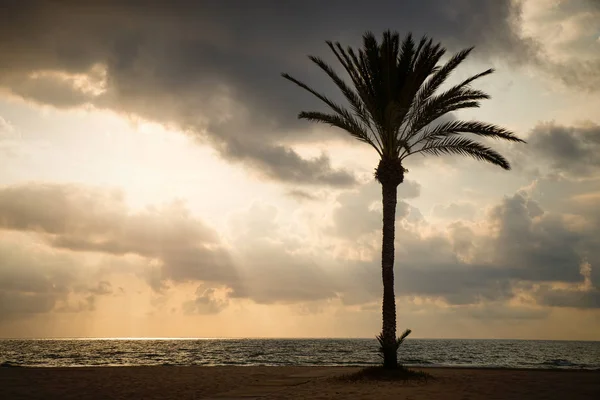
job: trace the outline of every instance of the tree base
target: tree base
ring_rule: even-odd
[[[368,380],[371,381],[417,381],[426,383],[429,380],[435,379],[433,376],[425,372],[412,370],[398,364],[395,369],[388,369],[382,366],[373,366],[364,368],[357,372],[341,377],[342,380],[355,382]]]

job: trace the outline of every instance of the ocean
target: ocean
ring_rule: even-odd
[[[221,366],[225,365],[248,366],[282,366],[286,365],[307,366],[364,366],[376,364],[380,361],[376,339],[27,339],[2,339],[0,343],[0,366],[71,367],[95,366],[188,365]],[[569,341],[496,340],[421,339],[409,339],[400,347],[399,358],[402,363],[409,366],[449,366],[458,367],[572,369],[600,369],[600,342]]]

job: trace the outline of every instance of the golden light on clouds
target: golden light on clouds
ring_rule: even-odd
[[[157,26],[157,10],[150,4],[143,11],[107,8],[103,13],[72,13],[61,7],[39,13],[53,23],[8,24],[0,41],[4,67],[0,69],[0,336],[181,337],[373,337],[381,320],[381,188],[372,178],[378,154],[333,129],[296,121],[297,111],[314,104],[291,93],[278,74],[283,71],[308,73],[305,53],[318,54],[325,39],[346,38],[349,45],[356,42],[355,21],[337,17],[340,11],[326,6],[316,15],[300,1],[286,15],[312,15],[316,21],[311,31],[294,19],[264,19],[264,14],[255,14],[257,31],[219,7],[188,15],[170,14]],[[421,2],[407,11],[372,14],[349,3],[346,11],[372,27],[425,30],[453,50],[476,45],[472,60],[449,83],[492,66],[498,70],[481,85],[493,98],[481,108],[454,116],[507,125],[530,143],[521,147],[492,143],[514,166],[510,174],[455,157],[409,159],[406,179],[399,189],[396,225],[396,288],[400,325],[412,328],[416,337],[597,339],[600,331],[600,217],[597,206],[600,202],[600,142],[596,20],[600,11],[592,3],[543,0],[459,3],[450,11],[443,5],[426,10],[432,23],[417,23]],[[308,75],[318,87],[330,88],[322,75]]]
[[[32,80],[31,85],[43,85],[45,81],[57,81],[65,84],[69,86],[74,90],[94,97],[99,96],[106,92],[107,76],[106,65],[96,64],[90,69],[88,73],[80,74],[82,73],[72,74],[60,71],[50,70],[40,70],[30,73],[27,77]]]

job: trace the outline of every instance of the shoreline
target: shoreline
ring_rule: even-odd
[[[310,365],[295,365],[289,364],[285,365],[257,364],[218,364],[214,365],[200,364],[195,365],[191,364],[151,364],[147,365],[141,364],[108,365],[62,365],[58,366],[42,365],[23,365],[15,364],[9,361],[0,363],[0,371],[6,369],[73,369],[90,368],[88,369],[101,368],[167,368],[171,367],[180,368],[321,368],[360,369],[381,365],[379,364],[349,365],[330,364]],[[442,370],[447,369],[470,370],[511,371],[546,371],[555,372],[559,371],[584,372],[600,373],[600,367],[595,368],[553,367],[514,367],[492,366],[466,365],[440,365],[402,364],[405,368],[421,370],[437,369]]]
[[[251,398],[270,399],[390,399],[401,398],[450,400],[467,398],[472,399],[591,399],[600,395],[600,371],[596,370],[426,367],[410,369],[425,371],[435,378],[424,383],[416,381],[396,382],[363,381],[347,382],[333,378],[359,371],[361,367],[337,367],[287,366],[283,367],[253,366],[173,366],[166,368],[159,366],[99,366],[95,367],[21,367],[0,369],[0,397],[10,399],[42,399],[49,398],[72,399],[182,399]]]

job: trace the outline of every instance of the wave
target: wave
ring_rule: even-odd
[[[540,364],[544,365],[560,367],[573,367],[578,365],[566,359],[551,359],[553,360],[548,360],[541,363]]]
[[[10,361],[5,361],[1,363],[0,364],[0,368],[19,368],[23,366],[17,363],[14,363]]]
[[[429,361],[416,358],[414,359],[402,359],[398,361],[402,364],[421,365],[431,365],[435,364]]]
[[[381,360],[377,356],[372,340],[321,340],[311,341],[308,347],[306,340],[255,340],[247,341],[240,347],[238,342],[227,340],[214,340],[195,345],[182,341],[143,342],[125,341],[120,342],[83,340],[70,342],[68,347],[62,341],[28,340],[0,341],[0,368],[37,366],[54,367],[112,365],[255,365],[354,366],[359,367],[379,364]],[[524,368],[547,369],[600,369],[600,361],[594,356],[600,349],[600,342],[539,342],[523,341],[501,342],[496,341],[422,340],[416,339],[407,343],[398,356],[402,364],[415,367]]]
[[[596,370],[600,369],[600,364],[591,364],[579,363],[573,362],[567,359],[550,359],[535,365],[541,365],[547,368],[557,368],[580,369],[587,369]]]

